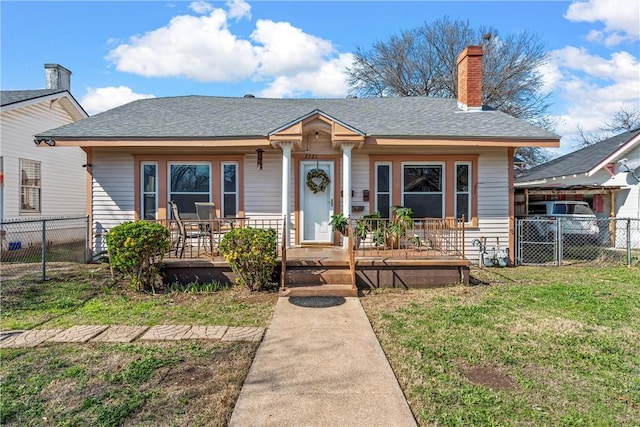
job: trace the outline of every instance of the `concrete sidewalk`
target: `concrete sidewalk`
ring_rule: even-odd
[[[358,298],[291,298],[279,298],[274,314],[245,381],[231,419],[229,426],[391,426],[416,426],[415,420],[386,358],[374,334]]]

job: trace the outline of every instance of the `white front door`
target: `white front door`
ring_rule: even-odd
[[[334,212],[334,161],[301,161],[300,168],[300,201],[301,243],[333,243],[333,230],[329,224],[331,216]],[[324,174],[317,172],[322,170]]]

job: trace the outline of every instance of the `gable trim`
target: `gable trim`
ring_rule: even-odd
[[[353,132],[362,136],[365,136],[365,133],[351,126],[346,123],[327,114],[318,109],[316,109],[305,115],[293,120],[286,124],[271,131],[268,135],[271,136],[291,127],[296,123],[300,122],[301,123],[307,121],[311,118],[319,118],[321,117],[331,122],[337,123]]]
[[[601,169],[605,167],[611,163],[615,163],[617,158],[622,156],[621,155],[625,152],[630,150],[634,148],[634,146],[640,143],[640,133],[639,133],[625,143],[619,148],[599,163],[593,168],[587,172],[587,176],[592,176],[596,173]]]
[[[9,104],[0,107],[0,112],[6,112],[35,105],[46,102],[52,102],[59,101],[63,107],[75,121],[89,117],[85,110],[82,107],[68,91],[59,91],[51,94],[35,97]]]

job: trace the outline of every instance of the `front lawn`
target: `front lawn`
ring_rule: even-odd
[[[483,426],[640,425],[640,271],[636,268],[568,266],[472,269],[472,285],[420,290],[378,290],[360,299],[420,425]],[[14,426],[47,425],[119,425],[226,426],[258,345],[257,342],[194,341],[118,344],[48,344],[32,349],[0,349],[0,425]],[[155,325],[160,323],[267,327],[277,298],[276,293],[250,292],[239,286],[221,290],[214,283],[159,295],[141,294],[113,284],[103,266],[89,265],[58,274],[45,283],[27,278],[2,283],[0,329],[59,328],[79,324]]]
[[[5,330],[39,328],[63,328],[75,325],[138,325],[151,326],[159,324],[245,326],[266,327],[273,312],[278,293],[252,292],[240,285],[223,289],[215,284],[205,284],[157,294],[151,294],[131,291],[126,284],[115,284],[110,275],[109,270],[105,265],[76,265],[68,270],[51,274],[50,279],[43,282],[36,276],[7,280],[2,282],[0,329]]]
[[[527,267],[500,269],[473,269],[472,274],[473,287],[460,286],[429,290],[379,290],[360,299],[420,425],[472,426],[505,425],[557,426],[564,425],[640,425],[640,271],[623,267],[592,268],[582,266],[561,268]]]
[[[32,348],[0,349],[0,425],[5,426],[114,426],[127,425],[172,426],[226,426],[258,346],[257,342],[190,341],[119,344],[47,344]],[[51,275],[50,281],[41,282],[37,276],[7,280],[2,283],[0,330],[64,328],[75,325],[146,325],[169,324],[180,325],[267,326],[274,310],[278,294],[266,292],[252,292],[241,286],[225,288],[215,284],[194,285],[155,295],[131,291],[125,284],[116,285],[111,278],[107,267],[102,265],[77,265]]]

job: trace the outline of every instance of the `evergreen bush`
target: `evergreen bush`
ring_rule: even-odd
[[[220,244],[220,252],[229,264],[233,272],[237,274],[236,282],[254,291],[267,289],[273,285],[271,278],[277,262],[277,233],[275,229],[260,229],[249,227],[244,227],[231,230],[225,234]]]
[[[155,291],[155,285],[158,278],[164,254],[168,252],[170,245],[170,233],[165,227],[158,223],[143,221],[125,222],[111,229],[106,236],[106,240],[110,265],[112,269],[118,271],[130,280],[132,288],[145,291]]]

